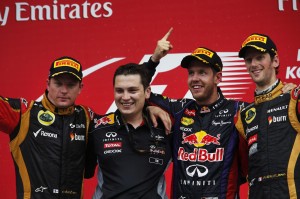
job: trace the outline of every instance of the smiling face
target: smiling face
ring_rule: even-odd
[[[129,74],[127,75],[118,75],[115,77],[114,88],[114,97],[116,105],[119,110],[122,114],[125,120],[132,120],[135,118],[142,118],[142,112],[145,102],[145,100],[149,98],[151,90],[149,86],[145,89],[143,85],[141,80],[141,76],[138,74]]]
[[[80,82],[77,78],[70,74],[61,74],[47,80],[47,82],[48,98],[53,105],[58,108],[67,108],[73,105],[74,104],[77,97],[80,93],[83,86],[82,82]]]
[[[200,61],[196,60],[191,62],[190,66],[188,68],[188,87],[197,103],[201,105],[207,105],[211,104],[217,100],[218,99],[217,86],[219,82],[220,84],[221,78],[221,72],[216,72],[208,65]]]
[[[248,48],[245,54],[245,64],[250,75],[252,79],[256,84],[256,89],[259,90],[264,90],[271,86],[276,80],[277,79],[276,74],[276,69],[279,65],[279,59],[277,55],[275,55],[272,59],[269,53],[264,53],[257,50],[253,48]]]

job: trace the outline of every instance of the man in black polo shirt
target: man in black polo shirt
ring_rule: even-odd
[[[162,122],[154,129],[146,110],[145,100],[149,98],[151,91],[145,68],[137,64],[126,64],[118,68],[115,73],[113,81],[115,102],[118,108],[114,113],[110,113],[103,116],[97,115],[94,120],[89,138],[90,146],[94,147],[91,151],[96,154],[88,154],[88,163],[86,169],[94,171],[97,163],[95,157],[97,157],[99,167],[98,178],[98,183],[93,199],[127,199],[131,198],[152,199],[163,199],[167,198],[166,191],[166,185],[164,177],[164,173],[171,159],[170,136],[166,135]],[[90,163],[93,158],[93,164]]]

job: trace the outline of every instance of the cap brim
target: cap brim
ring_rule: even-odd
[[[198,56],[191,55],[187,55],[189,56],[184,57],[182,61],[181,62],[181,67],[186,68],[188,68],[189,67],[191,62],[195,60],[198,60],[204,63],[205,64],[209,64],[207,61],[207,63],[202,60],[203,59],[196,57]]]
[[[62,74],[67,74],[65,73],[71,74],[75,77],[80,81],[82,80],[79,76],[72,72],[68,71],[61,71],[56,73],[55,73],[50,76],[50,77],[54,77]]]
[[[256,45],[246,45],[248,46],[244,46],[239,52],[239,55],[237,55],[241,58],[244,58],[245,56],[246,50],[250,48],[256,49],[258,51],[262,52],[266,52],[267,50],[263,48]]]

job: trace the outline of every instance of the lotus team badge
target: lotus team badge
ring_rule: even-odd
[[[55,115],[49,111],[48,110],[46,111],[40,110],[38,114],[38,121],[42,124],[46,126],[48,126],[54,123],[55,119]]]

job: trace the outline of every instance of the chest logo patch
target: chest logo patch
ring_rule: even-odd
[[[38,116],[37,116],[39,123],[40,123],[45,126],[49,126],[54,123],[55,119],[55,115],[51,112],[47,110],[47,111],[40,110],[38,113]]]

